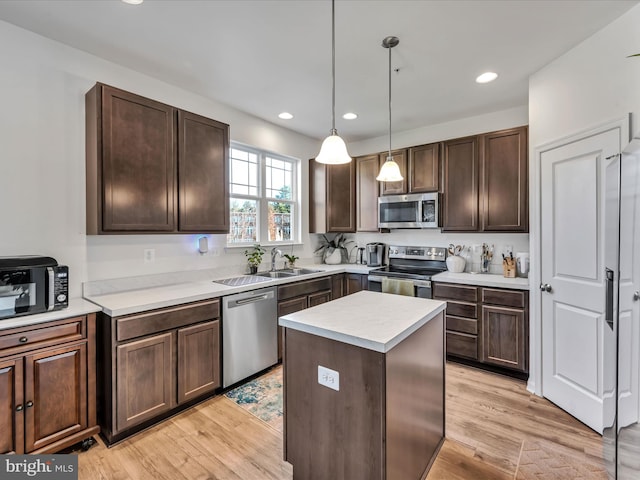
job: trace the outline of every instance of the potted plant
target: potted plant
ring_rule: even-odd
[[[295,255],[291,254],[284,254],[283,256],[287,259],[289,268],[295,268],[295,261],[300,258],[299,257]]]
[[[266,250],[257,243],[251,250],[245,250],[244,253],[247,257],[247,261],[249,265],[249,270],[251,274],[255,274],[257,272],[258,268],[262,261],[262,258]]]
[[[323,234],[320,239],[321,245],[314,252],[322,257],[323,263],[330,264],[348,263],[348,254],[346,246],[354,242],[350,240],[344,234],[340,233],[330,240]]]

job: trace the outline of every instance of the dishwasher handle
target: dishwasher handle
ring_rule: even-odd
[[[228,303],[228,308],[237,307],[262,301],[270,299],[274,296],[273,292],[266,292],[259,295],[243,298],[236,300],[234,300]]]

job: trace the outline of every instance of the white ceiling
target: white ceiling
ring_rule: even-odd
[[[393,131],[402,131],[527,104],[528,76],[633,7],[639,1],[595,0],[434,1],[420,0],[336,0],[336,124],[339,132],[348,142],[385,135],[388,130],[388,51],[380,46],[384,36],[397,35],[401,44],[392,50],[393,66],[400,71],[392,76]],[[148,0],[136,7],[117,0],[4,0],[0,2],[0,19],[234,107],[314,138],[324,138],[331,128],[331,4],[330,0]],[[473,79],[488,69],[501,75],[494,83],[479,86]],[[293,112],[295,119],[287,121],[276,118],[279,111]],[[351,110],[360,116],[354,121],[342,120],[341,115]]]

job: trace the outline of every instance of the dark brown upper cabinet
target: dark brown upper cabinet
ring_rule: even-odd
[[[398,165],[403,179],[402,181],[394,182],[380,182],[380,195],[386,195],[403,194],[407,193],[408,180],[407,179],[407,149],[402,149],[400,150],[391,151],[392,158]],[[381,167],[386,160],[387,160],[388,152],[379,153],[379,161]]]
[[[478,188],[479,184],[478,138],[474,136],[451,140],[444,142],[443,151],[442,187],[443,191],[442,214],[442,231],[477,231],[479,226]]]
[[[440,142],[431,144],[408,148],[408,178],[409,184],[408,193],[438,192],[439,186]]]
[[[359,232],[378,232],[378,203],[379,183],[376,179],[380,169],[379,154],[374,154],[361,157],[355,158],[356,166],[356,202],[357,210],[356,214],[357,226],[356,230]]]
[[[443,149],[442,188],[443,192],[442,213],[442,231],[521,232],[528,232],[528,154],[527,127],[524,126],[475,136],[445,141]]]
[[[318,163],[313,158],[309,162],[310,208],[309,233],[352,233],[356,231],[356,199],[355,190],[356,162],[338,165],[329,165]]]
[[[229,129],[228,125],[191,113],[178,110],[178,180],[179,230],[183,232],[215,232],[228,233],[230,224],[229,207],[228,155],[229,149]]]
[[[480,165],[481,169],[481,223],[480,227],[482,231],[489,231],[528,232],[528,155],[527,126],[485,134],[480,137],[481,159]]]
[[[86,94],[86,126],[87,234],[167,233],[196,232],[227,233],[229,224],[228,205],[228,168],[229,126],[150,99],[98,83]]]

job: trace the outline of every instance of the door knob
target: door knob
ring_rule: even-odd
[[[544,292],[550,292],[552,291],[552,287],[548,284],[542,284],[541,282],[540,286],[540,290]]]
[[[640,299],[640,291],[635,291],[633,295],[633,300],[635,301],[639,301]]]

